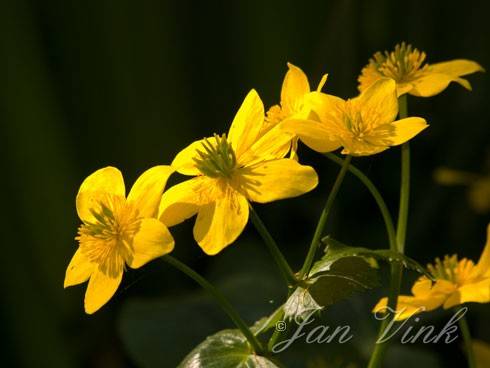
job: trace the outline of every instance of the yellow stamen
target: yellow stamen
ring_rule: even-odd
[[[91,210],[96,221],[90,222],[85,222],[79,228],[78,235],[75,239],[79,241],[81,250],[88,259],[94,263],[98,264],[102,271],[110,275],[115,275],[122,271],[124,267],[125,261],[130,253],[131,245],[131,240],[139,228],[141,218],[138,215],[138,211],[122,197],[116,196],[109,196],[100,200],[98,209]]]
[[[202,174],[212,178],[225,177],[230,178],[237,165],[236,157],[233,149],[231,145],[227,140],[226,135],[219,136],[215,134],[214,137],[214,142],[206,138],[202,145],[203,150],[197,150],[199,157],[193,158],[196,166]]]

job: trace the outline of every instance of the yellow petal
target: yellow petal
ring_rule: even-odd
[[[75,285],[80,284],[88,280],[94,269],[96,265],[88,260],[81,252],[80,248],[78,248],[71,260],[67,268],[64,283],[64,288]]]
[[[157,219],[152,218],[148,218],[141,221],[140,227],[133,240],[132,247],[132,253],[127,261],[128,265],[132,268],[139,268],[151,260],[169,253],[174,249],[174,239],[165,225]]]
[[[240,169],[239,173],[241,186],[250,200],[256,202],[265,203],[281,199],[296,197],[310,191],[316,187],[318,183],[318,177],[315,171],[312,167],[299,164],[297,161],[290,159],[281,159],[258,164],[252,167]]]
[[[193,231],[195,239],[206,254],[211,255],[217,254],[227,246],[235,241],[247,224],[249,212],[248,202],[244,196],[237,192],[230,189],[220,198],[215,201],[204,206],[200,207]]]
[[[239,158],[239,166],[249,166],[259,162],[282,158],[288,153],[291,146],[291,142],[294,136],[293,134],[288,132],[281,128],[280,123],[268,131],[262,136]]]
[[[399,145],[411,139],[422,131],[428,127],[428,125],[425,119],[417,117],[410,117],[393,122],[390,126],[394,127],[389,137],[390,145],[394,146]]]
[[[357,97],[352,99],[352,103],[361,111],[361,115],[367,120],[371,120],[372,116],[376,116],[375,125],[376,126],[390,123],[394,121],[398,113],[398,104],[396,83],[393,79],[381,78],[375,82]]]
[[[458,59],[450,61],[437,63],[430,65],[430,72],[446,74],[453,76],[458,77],[470,74],[477,72],[484,72],[484,68],[479,64],[473,61],[464,59]]]
[[[298,67],[290,63],[287,64],[289,69],[285,76],[282,87],[281,94],[281,106],[290,110],[293,111],[297,100],[302,99],[304,95],[310,92],[310,88],[307,77],[302,70]]]
[[[257,139],[264,123],[264,106],[259,96],[253,88],[246,97],[238,111],[231,125],[228,135],[228,139],[232,146],[238,159]]]
[[[209,201],[205,194],[212,180],[205,177],[200,176],[176,185],[167,190],[163,195],[160,203],[158,215],[159,219],[167,226],[173,226],[180,223],[193,216],[198,212],[199,207],[209,202]]]
[[[425,297],[429,295],[432,288],[432,281],[423,275],[422,277],[417,280],[412,287],[411,291],[413,295],[420,298],[421,297]]]
[[[369,142],[365,136],[364,140],[347,140],[343,143],[344,149],[340,152],[345,155],[362,156],[367,156],[376,154],[384,151],[389,148],[387,145],[382,142],[376,142],[376,139],[371,139],[374,143]]]
[[[490,276],[490,224],[488,224],[487,227],[487,237],[486,244],[476,267],[480,270],[481,274],[485,275]]]
[[[164,165],[159,165],[151,168],[145,171],[136,181],[131,189],[127,199],[129,202],[134,203],[138,210],[141,217],[152,217],[156,216],[164,188],[169,177],[175,170],[170,166]]]
[[[96,171],[85,179],[82,183],[76,198],[76,206],[78,215],[82,221],[90,222],[94,221],[94,217],[90,211],[92,209],[97,209],[98,203],[100,200],[108,195],[125,196],[125,190],[124,181],[121,173],[116,167],[106,167]]]
[[[313,116],[317,116],[319,121],[325,123],[331,122],[333,120],[338,120],[339,111],[342,111],[346,101],[336,96],[331,95],[319,92],[311,92],[305,96],[304,104],[308,108],[314,112]]]
[[[91,275],[86,292],[84,302],[86,314],[92,314],[106,304],[115,293],[122,279],[123,274],[122,270],[112,277],[106,274],[99,269],[95,269],[94,273]]]
[[[471,91],[471,86],[467,80],[453,76],[448,74],[438,73],[426,73],[421,77],[412,82],[413,87],[409,93],[416,96],[423,97],[430,97],[438,94],[447,88],[448,85],[452,82],[457,82],[465,88]]]
[[[444,303],[445,297],[441,295],[431,298],[420,298],[412,296],[402,295],[398,297],[395,320],[400,321],[411,317],[416,314],[433,310],[439,307]],[[387,312],[387,298],[382,298],[373,309],[373,313]]]
[[[418,304],[415,298],[410,296],[400,295],[398,298],[396,311],[395,318],[396,321],[400,321],[411,317],[416,314],[426,311],[425,306]],[[388,298],[384,297],[379,301],[373,309],[372,313],[392,313],[392,311],[387,308]]]
[[[452,294],[450,298],[445,302],[444,308],[450,308],[457,305],[469,302],[487,303],[490,302],[490,278],[486,278],[478,282],[461,286],[456,292]]]
[[[413,84],[411,83],[397,83],[397,95],[398,97],[402,96],[402,95],[410,92],[413,88]]]
[[[205,139],[201,139],[192,143],[185,148],[177,154],[172,162],[171,166],[179,173],[185,175],[195,176],[200,174],[200,172],[195,165],[194,158],[199,157],[197,151],[199,150],[204,152],[203,143]],[[213,142],[214,138],[210,137],[206,139],[212,140]]]
[[[328,129],[326,124],[311,120],[303,120],[289,119],[280,124],[280,127],[286,131],[294,134],[298,136],[302,142],[315,151],[323,153],[324,152],[330,152],[340,148],[340,143],[332,129]]]

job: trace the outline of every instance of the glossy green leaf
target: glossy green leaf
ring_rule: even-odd
[[[278,368],[278,366],[267,358],[254,354],[246,340],[238,330],[223,330],[209,337],[192,351],[177,368]]]
[[[373,260],[379,260],[389,262],[396,262],[401,263],[404,267],[423,274],[432,279],[432,276],[418,262],[400,253],[386,249],[377,249],[375,250],[362,247],[350,247],[328,236],[321,240],[326,245],[325,254],[319,261],[314,264],[309,274],[310,277],[314,277],[319,274],[329,271],[332,265],[340,259],[347,257],[360,257],[369,262],[373,262]]]
[[[367,262],[365,258],[353,257],[345,257],[334,260],[330,265],[329,269],[317,274],[306,281],[304,285],[298,287],[288,299],[284,307],[286,319],[299,322],[306,318],[314,312],[322,310],[326,306],[331,305],[349,296],[354,292],[363,291],[378,286],[377,272],[373,267],[372,263]]]

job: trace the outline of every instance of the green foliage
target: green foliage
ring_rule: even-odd
[[[309,274],[310,277],[314,277],[321,273],[328,272],[334,263],[343,258],[348,257],[359,257],[374,265],[376,260],[401,263],[405,268],[413,270],[426,276],[432,279],[432,276],[419,263],[403,254],[386,249],[371,249],[360,247],[350,247],[328,236],[321,240],[326,245],[325,254],[321,259],[314,264]]]
[[[285,313],[285,318],[289,320],[294,320],[298,322],[309,316],[313,312],[322,310],[326,306],[331,305],[349,296],[353,293],[359,291],[364,291],[378,286],[378,282],[376,270],[372,266],[366,259],[354,256],[346,256],[344,257],[339,257],[332,261],[328,270],[325,270],[312,276],[306,281],[304,286],[298,287],[288,299],[284,307]]]
[[[224,330],[207,338],[204,342],[197,346],[184,360],[177,368],[277,368],[280,367],[268,359],[257,355],[252,352],[246,340],[238,330]]]
[[[389,262],[398,262],[407,268],[429,276],[422,266],[411,258],[399,253],[384,249],[374,250],[361,247],[351,247],[343,244],[328,236],[321,241],[326,244],[325,255],[314,264],[309,274],[308,279],[291,294],[284,306],[285,318],[299,322],[306,318],[314,312],[320,311],[325,307],[333,304],[357,292],[365,291],[379,285],[377,276],[378,260]]]

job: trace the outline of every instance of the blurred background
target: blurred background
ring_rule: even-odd
[[[91,317],[83,314],[84,285],[63,290],[64,271],[77,246],[74,239],[79,223],[73,203],[81,180],[98,168],[111,164],[123,170],[127,187],[148,167],[170,162],[180,149],[197,138],[226,131],[245,94],[256,87],[268,107],[277,103],[288,60],[304,69],[314,87],[323,73],[329,73],[326,91],[344,97],[356,95],[357,75],[375,51],[389,49],[404,40],[427,52],[429,63],[467,57],[490,68],[489,6],[487,2],[407,1],[374,0],[296,1],[121,1],[6,0],[0,12],[3,75],[0,99],[2,222],[2,247],[0,273],[1,366],[7,367],[173,367],[207,335],[232,326],[210,299],[182,274],[159,261],[126,273],[121,288],[108,305]],[[455,253],[477,260],[483,248],[489,216],[488,207],[482,206],[489,182],[474,180],[473,185],[444,186],[434,181],[434,170],[443,167],[489,176],[490,172],[489,115],[490,80],[487,74],[470,75],[473,93],[453,84],[443,93],[431,99],[409,98],[409,114],[425,117],[432,126],[413,141],[413,179],[407,253],[424,264],[441,255]],[[192,220],[172,229],[177,242],[175,256],[191,265],[218,284],[250,323],[274,310],[284,300],[286,291],[256,232],[249,227],[237,242],[215,257],[205,257],[191,237]],[[303,197],[256,207],[293,266],[299,269],[324,201],[339,167],[301,146],[301,162],[315,165],[321,177],[318,189]],[[361,367],[371,350],[378,325],[369,312],[384,288],[369,294],[358,295],[328,310],[323,316],[334,325],[350,323],[356,336],[349,346],[297,347],[310,350],[306,363],[292,352],[284,361],[291,367]],[[346,244],[380,248],[388,246],[382,220],[370,195],[354,177],[347,176],[327,231]],[[458,367],[465,365],[459,342],[448,345],[418,345],[412,350],[395,344],[388,355],[387,366]],[[353,160],[378,184],[394,215],[397,210],[399,175],[399,150],[392,149],[378,156]],[[490,305],[471,305],[469,319],[474,336],[490,343]],[[444,324],[449,315],[439,311],[423,317],[425,322]],[[405,291],[416,276],[407,272]]]

